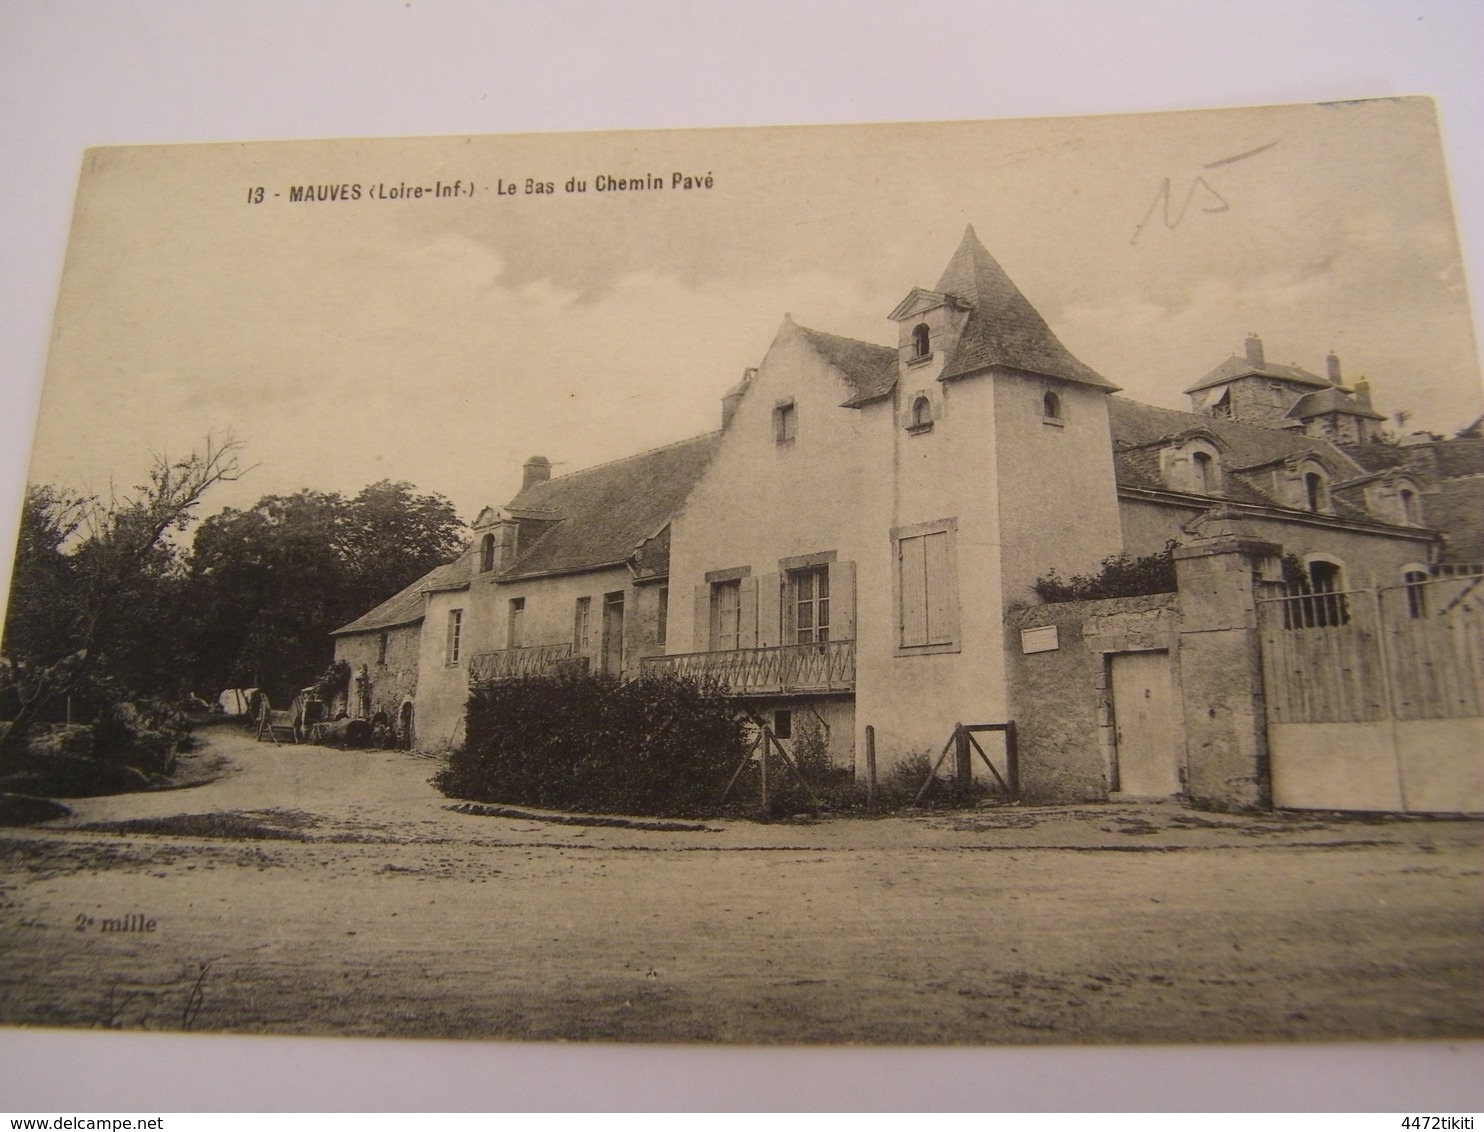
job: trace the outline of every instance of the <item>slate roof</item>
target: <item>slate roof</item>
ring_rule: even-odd
[[[462,556],[454,561],[438,566],[359,618],[332,632],[331,636],[382,630],[415,623],[424,618],[424,595],[431,590],[461,588],[468,583],[467,564]]]
[[[895,349],[835,335],[801,326],[796,327],[816,351],[843,374],[853,391],[845,406],[854,407],[890,393],[896,381],[898,369],[898,354]]]
[[[1111,391],[1119,389],[1071,354],[981,243],[970,225],[935,289],[972,308],[951,357],[946,362],[940,380],[952,380],[996,365],[1058,378]]]
[[[642,541],[656,535],[683,503],[713,456],[721,433],[712,433],[535,484],[521,491],[508,505],[510,510],[530,509],[553,512],[561,517],[519,551],[515,562],[501,574],[501,579],[575,571],[624,563]]]
[[[1346,454],[1327,441],[1258,425],[1156,407],[1116,396],[1108,399],[1110,426],[1114,448],[1115,475],[1119,488],[1170,491],[1159,475],[1159,449],[1177,437],[1195,430],[1208,431],[1224,445],[1221,499],[1272,507],[1289,507],[1266,493],[1257,478],[1244,474],[1299,455],[1317,455],[1342,481],[1361,469]],[[1331,500],[1336,517],[1366,519],[1368,512],[1331,492]]]
[[[1361,444],[1349,444],[1342,446],[1342,450],[1368,472],[1375,473],[1416,463],[1415,449],[1374,441]]]
[[[1340,412],[1382,421],[1387,419],[1384,415],[1367,408],[1338,388],[1331,386],[1326,389],[1304,394],[1289,411],[1287,416],[1299,420],[1307,420],[1330,412]]]
[[[1434,446],[1437,457],[1439,474],[1445,478],[1484,475],[1484,439],[1469,437],[1462,437],[1438,442]]]
[[[1282,365],[1265,361],[1255,362],[1247,357],[1234,355],[1219,365],[1204,377],[1183,391],[1188,394],[1248,376],[1268,377],[1321,390],[1335,388],[1330,381],[1299,367]]]
[[[1440,560],[1446,564],[1484,564],[1484,508],[1481,504],[1481,490],[1478,480],[1459,480],[1442,481],[1435,494],[1429,493],[1424,496],[1424,513],[1428,525],[1446,531],[1445,543],[1440,554]]]
[[[1484,475],[1484,439],[1462,437],[1414,444],[1388,444],[1375,441],[1364,444],[1342,446],[1344,452],[1371,473],[1396,468],[1403,468],[1428,478],[1454,479]]]
[[[1209,431],[1228,448],[1223,463],[1227,468],[1252,468],[1269,464],[1303,453],[1319,456],[1340,475],[1345,477],[1360,469],[1338,447],[1325,440],[1261,425],[1153,406],[1115,396],[1108,401],[1111,428],[1115,449],[1153,444],[1199,428]]]

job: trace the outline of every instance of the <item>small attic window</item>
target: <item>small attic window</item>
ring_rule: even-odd
[[[931,431],[933,427],[933,413],[930,399],[924,394],[919,394],[912,402],[907,430],[913,434],[918,434]]]
[[[1318,472],[1310,471],[1304,475],[1305,500],[1308,510],[1315,512],[1322,511],[1328,507],[1328,494],[1324,476]]]
[[[1192,457],[1196,490],[1203,494],[1214,494],[1216,487],[1216,472],[1214,459],[1210,454],[1203,451],[1196,451]]]
[[[493,569],[495,556],[495,542],[493,534],[486,534],[481,541],[480,562],[480,572],[488,572]]]
[[[1402,488],[1398,493],[1398,500],[1401,512],[1402,522],[1407,525],[1420,525],[1420,516],[1416,493],[1408,488]]]
[[[1042,403],[1043,413],[1043,419],[1046,423],[1063,424],[1062,405],[1059,395],[1053,391],[1046,391],[1043,395]]]
[[[795,401],[787,400],[776,405],[773,412],[774,439],[776,444],[786,444],[795,441],[797,429],[797,415]]]
[[[923,323],[916,326],[912,332],[912,361],[925,361],[931,357],[930,329],[927,324]]]

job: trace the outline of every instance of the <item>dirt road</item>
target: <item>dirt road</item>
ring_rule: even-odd
[[[1484,915],[1481,911],[1481,824],[1463,821],[1246,818],[1194,813],[1173,805],[1006,808],[942,815],[770,825],[721,821],[684,833],[579,827],[453,812],[427,782],[436,764],[404,754],[270,746],[218,728],[200,757],[230,760],[226,775],[197,789],[76,801],[71,819],[0,833],[0,1024],[324,1034],[746,1042],[999,1043],[1436,1037],[1484,1034]]]

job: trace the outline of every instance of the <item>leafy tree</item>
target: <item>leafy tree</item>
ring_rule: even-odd
[[[181,592],[171,536],[185,531],[204,494],[216,484],[239,478],[238,442],[208,437],[203,447],[180,461],[157,457],[146,482],[129,494],[107,498],[70,496],[49,486],[30,489],[22,519],[21,543],[0,657],[0,690],[17,705],[16,715],[0,738],[0,758],[20,750],[34,723],[58,702],[98,684],[114,685],[124,693],[151,691],[171,662],[169,643],[177,638],[164,625]]]
[[[451,504],[439,495],[418,495],[410,484],[386,481],[367,486],[350,501],[338,494],[306,490],[288,496],[266,496],[247,511],[229,509],[204,521],[197,532],[191,557],[192,603],[199,615],[194,644],[199,677],[213,687],[244,685],[264,687],[278,699],[310,684],[323,671],[333,652],[329,632],[363,613],[460,551],[463,528]]]

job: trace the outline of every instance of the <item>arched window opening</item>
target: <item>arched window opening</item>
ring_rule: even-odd
[[[494,568],[495,548],[495,540],[493,534],[486,534],[481,542],[480,572],[490,572]]]
[[[1304,627],[1326,627],[1346,624],[1349,620],[1347,599],[1343,591],[1342,568],[1336,563],[1316,558],[1308,564],[1308,590],[1313,596],[1306,599],[1303,621]]]
[[[1059,395],[1052,391],[1046,391],[1043,396],[1043,417],[1048,420],[1060,421],[1062,417],[1062,409]]]
[[[1323,476],[1316,472],[1307,472],[1304,477],[1304,482],[1307,506],[1310,511],[1318,512],[1324,509],[1327,504],[1327,495]]]
[[[1192,457],[1192,461],[1195,473],[1195,485],[1197,490],[1204,494],[1213,494],[1216,486],[1214,462],[1211,455],[1202,451],[1196,451]]]
[[[928,396],[920,395],[913,400],[909,420],[909,430],[916,432],[925,431],[931,429],[933,422],[932,406]]]
[[[926,359],[931,356],[930,341],[930,330],[926,323],[915,326],[912,332],[912,354],[914,360]]]
[[[1411,490],[1404,488],[1398,492],[1398,497],[1402,514],[1402,521],[1409,525],[1419,525],[1420,519],[1416,494]]]
[[[1408,619],[1420,619],[1426,616],[1426,592],[1425,585],[1429,579],[1429,574],[1420,571],[1410,570],[1403,573],[1404,591]]]

